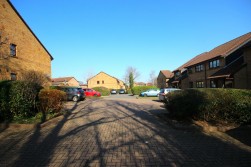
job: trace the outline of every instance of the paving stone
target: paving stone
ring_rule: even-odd
[[[74,109],[71,114],[57,119],[43,126],[32,129],[24,129],[12,131],[8,129],[0,133],[0,166],[23,166],[27,167],[32,166],[71,166],[73,167],[82,166],[86,167],[107,166],[121,167],[126,166],[135,167],[148,166],[157,166],[161,167],[168,166],[174,167],[187,166],[250,166],[251,162],[251,150],[249,146],[241,147],[227,140],[222,140],[208,133],[202,131],[180,128],[175,128],[155,115],[166,112],[161,103],[147,100],[134,99],[126,100],[103,99],[95,100],[89,99],[83,102],[67,104],[68,110]]]

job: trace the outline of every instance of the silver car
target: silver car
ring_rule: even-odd
[[[112,89],[111,92],[111,94],[117,94],[117,90],[116,89]]]
[[[143,92],[140,93],[140,96],[148,97],[149,96],[158,96],[160,91],[159,89],[151,89],[147,90]]]
[[[166,99],[166,95],[171,92],[179,90],[180,90],[182,89],[172,88],[163,88],[165,89],[161,89],[159,95],[159,100],[161,101],[165,101]]]

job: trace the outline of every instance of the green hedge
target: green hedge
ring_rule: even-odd
[[[40,86],[34,83],[23,81],[3,81],[1,82],[0,83],[0,107],[1,105],[0,114],[0,121],[11,120],[15,117],[24,118],[30,117],[36,115],[37,111],[36,104],[38,99],[37,96],[41,88]]]
[[[137,86],[133,87],[133,89],[131,91],[133,95],[139,95],[140,93],[145,91],[149,89],[159,89],[157,87],[153,86]]]
[[[177,91],[170,93],[167,97],[168,101],[166,106],[169,111],[171,116],[178,118],[190,118],[214,122],[223,123],[250,124],[251,122],[251,90],[226,89],[186,89],[188,90]]]
[[[95,87],[91,89],[95,89],[93,90],[97,91],[101,93],[101,96],[106,96],[110,95],[110,90],[108,88],[104,87]]]

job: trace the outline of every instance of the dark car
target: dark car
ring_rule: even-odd
[[[120,89],[119,92],[119,94],[125,94],[126,93],[125,89]]]
[[[76,87],[66,86],[62,87],[60,86],[56,88],[65,92],[67,96],[67,100],[71,100],[75,102],[82,100],[86,99],[85,98],[85,94],[82,88]]]

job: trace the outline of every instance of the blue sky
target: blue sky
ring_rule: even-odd
[[[127,67],[131,66],[136,68],[141,74],[137,81],[148,82],[150,71],[155,71],[156,77],[160,70],[173,70],[195,56],[203,52],[208,51],[219,45],[251,31],[251,0],[71,0],[46,0],[40,1],[28,0],[24,1],[16,0],[10,0],[30,27],[54,58],[52,62],[52,77],[74,76],[77,80],[85,82],[86,78],[90,75],[94,75],[102,71],[123,80]]]

